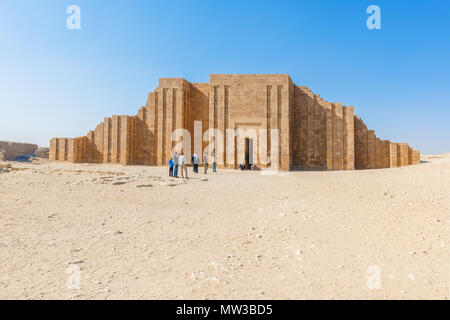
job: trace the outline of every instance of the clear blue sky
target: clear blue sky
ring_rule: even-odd
[[[326,0],[292,1],[231,1],[207,0],[171,1],[41,0],[0,0],[0,140],[33,142],[46,147],[52,136],[69,137],[84,135],[105,117],[115,114],[135,114],[140,106],[145,104],[147,93],[157,86],[158,77],[183,77],[192,82],[207,82],[210,73],[288,73],[296,84],[307,86],[327,100],[355,106],[355,111],[381,138],[407,143],[425,153],[441,153],[450,151],[450,1],[362,0],[344,1]],[[382,30],[369,30],[366,26],[366,9],[371,3],[381,7]],[[81,7],[81,30],[67,30],[66,25],[66,9],[71,3]]]

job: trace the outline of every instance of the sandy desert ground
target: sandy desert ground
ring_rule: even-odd
[[[231,170],[220,170],[216,173],[194,175],[189,167],[190,180],[169,179],[166,168],[53,163],[43,160],[27,163],[10,162],[14,170],[0,174],[0,299],[314,299],[449,299],[450,283],[450,154],[436,156],[424,156],[420,165],[391,169],[331,172],[243,172]]]

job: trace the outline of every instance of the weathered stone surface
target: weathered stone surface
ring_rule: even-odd
[[[397,165],[398,167],[407,166],[409,163],[409,148],[407,143],[398,143],[397,146]]]
[[[404,149],[400,151],[402,161],[397,158],[400,149],[388,141],[382,141],[376,137],[373,130],[369,130],[362,120],[354,115],[354,108],[326,101],[306,87],[295,85],[288,75],[262,75],[212,74],[209,83],[192,83],[180,78],[160,78],[158,89],[149,93],[146,105],[140,108],[136,116],[114,116],[107,118],[85,137],[71,138],[53,138],[50,142],[50,159],[62,161],[143,165],[166,165],[173,151],[184,152],[189,165],[192,152],[196,151],[201,157],[207,146],[210,164],[214,159],[219,167],[237,168],[247,151],[249,161],[262,168],[270,166],[284,170],[304,169],[309,170],[346,170],[396,167],[399,163],[404,164]],[[407,149],[406,154],[407,163],[418,163],[416,151]],[[199,143],[194,140],[196,135],[200,136]]]
[[[36,157],[43,158],[47,158],[48,160],[49,156],[49,148],[44,148],[40,147],[36,150],[35,155]]]
[[[35,152],[38,147],[38,146],[34,144],[20,143],[5,141],[0,141],[0,151],[2,151],[4,156],[6,160],[13,160],[17,157],[28,155],[34,155]]]
[[[2,150],[0,150],[0,161],[7,161],[7,158],[6,151]]]

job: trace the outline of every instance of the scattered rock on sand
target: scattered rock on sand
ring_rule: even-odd
[[[114,185],[122,185],[128,183],[125,181],[115,181],[111,184]]]
[[[69,264],[79,264],[84,263],[84,261],[80,259],[75,259],[77,260],[74,260],[68,263]]]
[[[47,148],[39,147],[35,152],[35,156],[39,158],[44,158],[48,159],[49,157],[49,148]]]

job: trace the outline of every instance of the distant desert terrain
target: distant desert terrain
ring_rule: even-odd
[[[189,167],[190,180],[168,178],[168,168],[156,167],[73,164],[39,160],[29,163],[7,162],[13,167],[0,173],[0,299],[449,299],[450,283],[450,154],[433,156],[422,156],[422,164],[399,168],[355,171],[323,171],[283,172],[222,170],[194,175]]]

